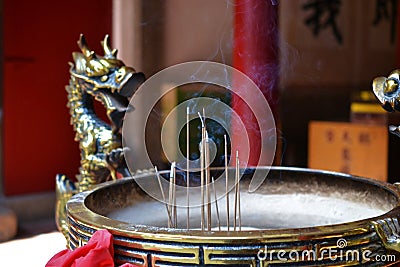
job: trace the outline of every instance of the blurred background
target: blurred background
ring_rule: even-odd
[[[43,227],[53,227],[54,201],[55,175],[62,172],[73,178],[79,169],[79,150],[70,124],[65,87],[70,79],[68,62],[72,61],[72,52],[79,50],[76,42],[80,33],[84,33],[91,48],[101,54],[100,41],[109,33],[113,46],[119,50],[118,57],[148,77],[169,66],[193,60],[208,60],[235,66],[234,58],[238,36],[234,34],[238,16],[237,2],[232,0],[115,0],[55,1],[1,0],[2,29],[0,50],[2,61],[0,72],[1,88],[1,149],[0,201],[15,213],[21,225],[30,225],[30,231],[41,231],[31,222],[43,219],[48,223]],[[400,141],[387,133],[387,123],[400,123],[397,115],[384,113],[370,94],[372,80],[377,76],[386,76],[399,65],[399,15],[396,0],[265,0],[277,9],[276,24],[271,24],[270,18],[258,18],[259,24],[248,29],[251,33],[255,28],[275,32],[278,37],[277,49],[269,51],[277,63],[275,77],[266,69],[267,76],[263,79],[267,84],[272,78],[277,80],[269,99],[275,115],[278,128],[278,158],[274,163],[290,166],[319,168],[345,172],[395,182],[399,176],[396,151],[400,146]],[[247,17],[258,16],[258,8],[253,1],[240,1],[249,7]],[[257,41],[251,37],[238,42],[251,43]],[[268,50],[268,44],[256,46]],[[245,31],[247,21],[242,21]]]

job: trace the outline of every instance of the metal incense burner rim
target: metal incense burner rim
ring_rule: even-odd
[[[131,262],[143,266],[156,266],[156,262],[166,264],[162,266],[176,266],[180,264],[189,264],[199,265],[208,264],[230,266],[241,264],[245,266],[262,266],[256,258],[257,252],[265,246],[284,250],[308,248],[318,253],[325,248],[336,246],[338,239],[345,238],[348,242],[347,247],[341,249],[345,251],[356,248],[361,251],[371,249],[374,253],[383,254],[389,249],[396,253],[400,249],[389,242],[390,237],[383,234],[376,229],[397,219],[400,213],[400,193],[397,186],[379,181],[340,173],[308,169],[288,167],[258,167],[266,170],[270,169],[272,173],[293,173],[293,175],[317,175],[327,179],[332,178],[343,179],[383,190],[395,199],[393,209],[379,216],[344,223],[300,228],[248,230],[234,232],[218,231],[209,231],[178,229],[133,224],[112,219],[92,211],[87,205],[86,200],[102,190],[106,191],[113,187],[133,182],[131,178],[127,178],[100,184],[91,190],[74,195],[68,202],[66,207],[69,235],[69,248],[74,249],[87,243],[94,232],[99,229],[108,229],[114,236],[115,259],[117,263]],[[323,265],[328,264],[332,266],[332,262],[325,258],[319,263]],[[344,266],[355,265],[354,262],[342,262],[337,265]],[[148,173],[143,173],[135,176],[136,179],[147,177]],[[280,262],[275,260],[267,263],[272,266],[274,262]],[[377,266],[384,266],[384,262]]]

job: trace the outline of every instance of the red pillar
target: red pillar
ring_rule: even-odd
[[[233,67],[241,71],[251,78],[261,91],[268,102],[275,116],[275,121],[277,121],[277,108],[279,73],[278,7],[273,1],[267,0],[236,0],[234,14],[234,38]],[[247,130],[247,135],[246,135],[235,130],[235,122],[232,122],[232,151],[241,150],[240,146],[245,143],[242,138],[249,138],[250,146],[250,156],[247,165],[254,166],[258,163],[265,164],[270,164],[259,159],[262,137],[260,133],[257,121],[250,109],[239,97],[234,94],[232,100],[232,106],[234,110],[241,118],[244,123]],[[247,90],[245,89],[240,89],[240,84],[234,79],[233,84],[234,90]],[[259,101],[256,98],[251,101]]]

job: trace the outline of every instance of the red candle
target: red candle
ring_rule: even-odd
[[[259,88],[268,102],[276,118],[276,106],[278,95],[279,68],[278,25],[278,7],[274,1],[264,0],[236,0],[234,14],[234,38],[233,67],[246,74]],[[247,130],[247,135],[238,131],[234,121],[232,121],[232,151],[242,151],[241,145],[246,144],[243,140],[249,138],[250,150],[250,156],[247,165],[252,166],[259,164],[271,164],[263,159],[259,159],[261,148],[261,143],[263,136],[261,136],[257,121],[250,109],[237,95],[233,94],[232,101],[232,106],[235,112],[239,115]],[[240,81],[233,79],[233,91],[243,90],[246,91],[246,87],[241,89]],[[251,101],[259,101],[256,97]]]

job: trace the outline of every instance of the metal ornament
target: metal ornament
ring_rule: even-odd
[[[388,77],[378,77],[374,79],[372,85],[374,94],[380,102],[383,108],[389,112],[400,111],[400,70],[396,69],[390,73]],[[374,228],[381,240],[385,247],[390,250],[394,250],[400,252],[400,228],[397,216],[394,218],[388,218],[384,220],[373,222]],[[394,134],[400,137],[400,126],[389,125],[389,131]],[[399,184],[396,183],[397,188],[400,188]]]
[[[68,232],[65,214],[65,205],[72,195],[89,189],[94,185],[110,180],[116,180],[118,173],[124,176],[129,176],[126,166],[121,141],[121,129],[124,115],[129,106],[129,98],[144,80],[144,74],[136,72],[133,68],[125,66],[123,62],[116,57],[118,51],[110,47],[108,34],[101,43],[104,51],[104,56],[100,56],[90,49],[84,37],[81,33],[78,43],[81,52],[73,52],[74,63],[70,63],[70,81],[66,89],[68,93],[68,105],[71,117],[71,123],[76,133],[75,139],[79,144],[81,155],[81,166],[75,183],[66,176],[59,173],[56,177],[56,221],[59,229],[68,239]],[[99,118],[94,107],[94,101],[98,101],[104,106],[109,123]]]
[[[400,70],[397,69],[391,72],[388,77],[378,77],[373,80],[373,91],[375,95],[380,102],[383,108],[389,112],[400,111],[400,92],[399,88],[400,84]],[[394,134],[400,137],[400,130],[399,126],[389,125],[389,131]]]

